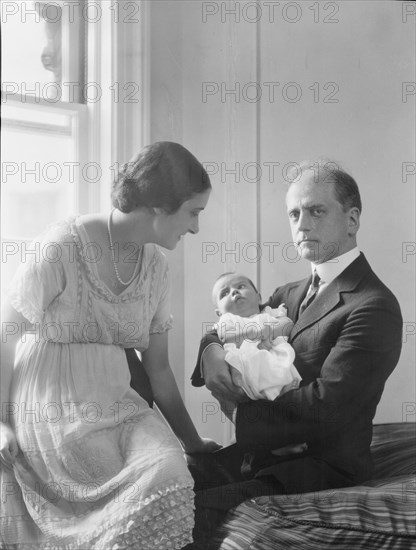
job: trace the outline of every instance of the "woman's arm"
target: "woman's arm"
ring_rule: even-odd
[[[173,374],[169,363],[168,354],[168,332],[160,334],[151,334],[148,348],[142,354],[142,362],[150,381],[152,388],[155,402],[182,444],[187,453],[206,452],[213,452],[221,447],[215,441],[200,438],[186,409],[181,397]]]
[[[1,406],[0,429],[0,461],[3,465],[8,466],[14,462],[18,449],[15,435],[9,424],[9,420],[8,416],[11,412],[10,393],[13,371],[15,352],[16,345],[21,338],[23,332],[29,329],[30,323],[19,313],[13,308],[8,300],[3,304],[1,319],[2,326],[1,349]]]

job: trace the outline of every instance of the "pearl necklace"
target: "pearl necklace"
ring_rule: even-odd
[[[114,209],[110,213],[108,219],[108,233],[110,244],[111,255],[116,276],[119,283],[124,286],[128,286],[134,279],[136,277],[139,265],[139,261],[141,256],[142,247],[138,255],[135,267],[132,275],[128,281],[123,281],[120,276],[115,259],[114,247],[111,232],[111,224],[112,216]]]

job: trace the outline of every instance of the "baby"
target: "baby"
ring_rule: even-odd
[[[292,347],[287,342],[287,337],[294,323],[287,317],[284,303],[277,309],[268,308],[260,309],[261,297],[254,285],[246,276],[236,273],[225,273],[218,278],[213,287],[213,300],[220,318],[215,328],[227,354],[225,359],[232,368],[233,381],[242,388],[252,400],[263,399],[274,400],[281,392],[298,387],[301,378],[293,364],[295,353]]]
[[[261,297],[251,280],[242,274],[234,273],[225,273],[218,278],[214,285],[212,294],[217,314],[221,317],[215,327],[227,353],[224,360],[231,366],[232,381],[242,388],[252,400],[263,399],[273,400],[279,395],[299,386],[301,378],[293,363],[295,352],[286,339],[294,323],[287,317],[284,303],[276,309],[268,307],[260,309]],[[307,442],[289,445],[273,450],[272,454],[276,456],[286,456],[302,454],[308,450]],[[221,402],[221,408],[225,415],[234,423],[237,404],[230,402]]]

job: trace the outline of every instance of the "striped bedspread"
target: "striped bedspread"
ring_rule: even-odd
[[[375,425],[372,447],[375,469],[374,479],[360,486],[296,495],[284,495],[268,497],[259,497],[245,502],[229,513],[226,521],[210,545],[210,549],[229,550],[357,550],[361,549],[388,550],[416,550],[416,424],[411,423]]]

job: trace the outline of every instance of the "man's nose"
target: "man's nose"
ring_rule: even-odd
[[[297,227],[298,231],[309,231],[311,228],[311,220],[310,215],[308,211],[301,211],[299,217]]]
[[[237,288],[233,288],[235,289],[232,289],[232,295],[236,295],[235,294],[239,293],[239,290]]]

